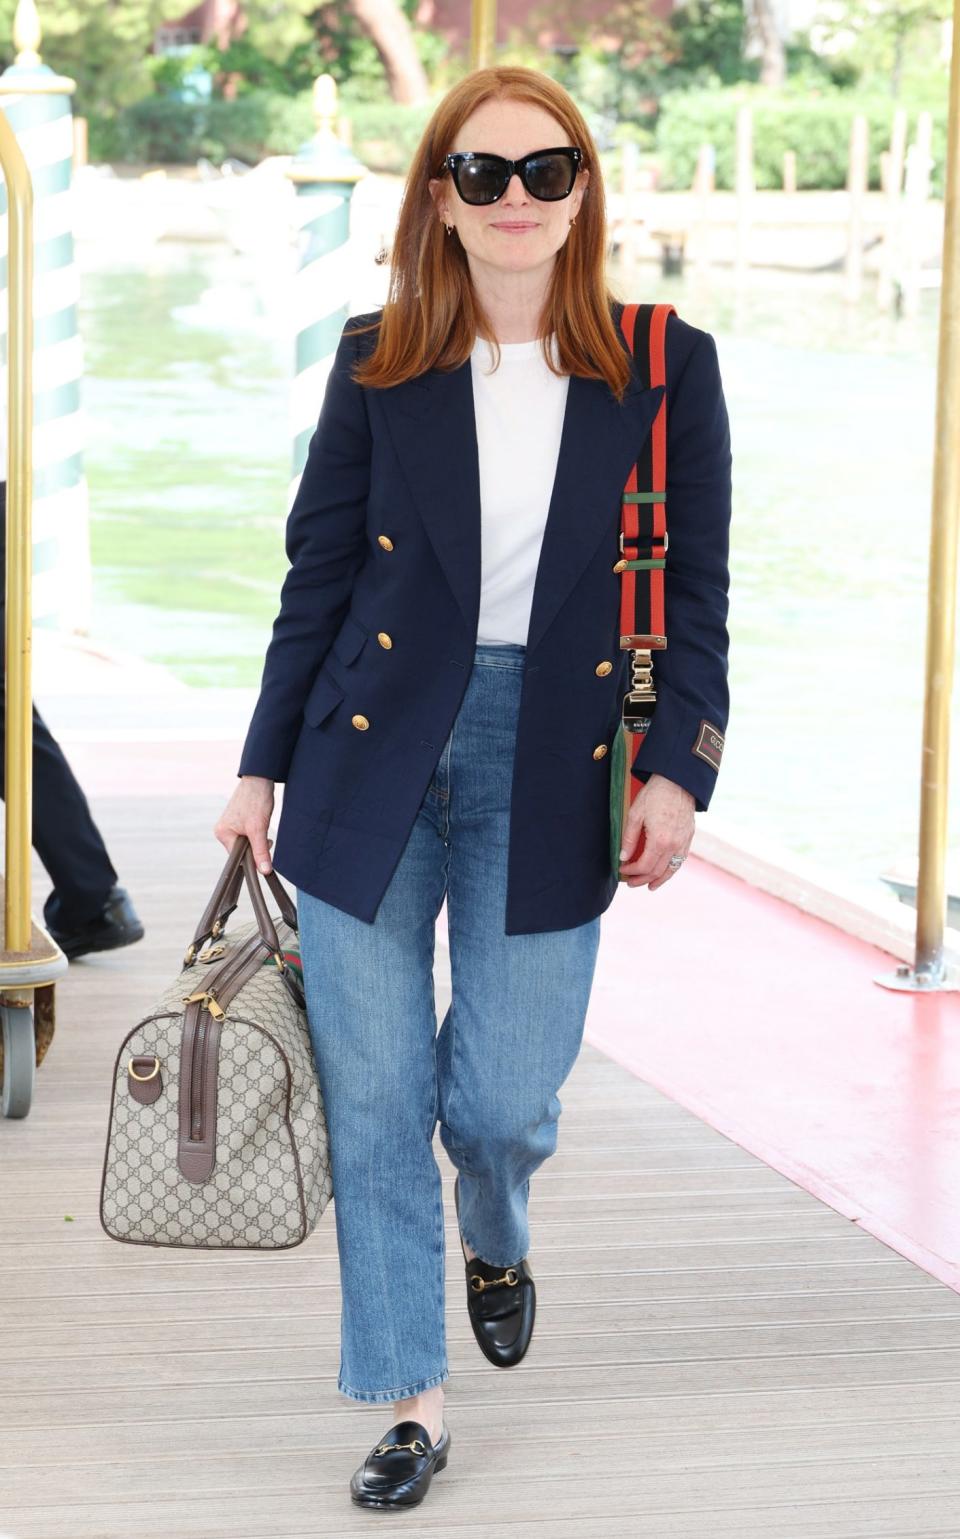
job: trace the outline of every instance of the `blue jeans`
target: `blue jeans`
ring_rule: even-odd
[[[463,700],[397,867],[371,925],[297,888],[308,1022],[327,1119],[341,1285],[341,1355],[337,1389],[354,1401],[389,1402],[406,1398],[448,1379],[445,1331],[445,1240],[441,1174],[433,1152],[433,1129],[460,1175],[460,1217],[464,1238],[483,1260],[505,1266],[528,1254],[528,1178],[556,1149],[561,1086],[579,1053],[599,942],[600,918],[566,930],[508,936],[504,933],[510,791],[525,650],[521,645],[479,644]],[[446,896],[453,1001],[437,1033],[433,977],[435,922]]]

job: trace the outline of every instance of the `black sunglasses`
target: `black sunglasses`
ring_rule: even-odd
[[[453,152],[446,155],[439,174],[449,168],[459,196],[465,203],[476,206],[492,204],[502,197],[514,173],[518,174],[527,192],[538,201],[559,201],[570,195],[583,158],[581,150],[575,147],[565,146],[531,152],[515,161],[489,152]]]

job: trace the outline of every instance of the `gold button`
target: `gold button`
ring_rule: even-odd
[[[364,730],[368,729],[370,724],[367,718],[361,714],[355,714],[352,718],[352,723],[358,730]]]
[[[385,632],[381,632],[377,634],[378,643],[384,648],[388,649],[392,648],[393,642],[389,634]]]
[[[382,534],[378,536],[378,542],[385,550],[392,551],[394,548],[393,541],[387,536]]]
[[[607,660],[603,660],[595,667],[595,673],[599,676],[606,676],[612,671],[613,665],[611,661]]]
[[[620,558],[614,565],[612,569],[613,573],[621,573],[627,568],[627,562],[626,558]]]
[[[606,744],[601,743],[597,745],[593,751],[593,758],[596,760],[602,759],[607,753],[608,749]]]

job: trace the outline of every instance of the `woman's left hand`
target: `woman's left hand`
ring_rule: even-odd
[[[695,801],[689,791],[663,776],[652,774],[633,799],[624,825],[622,847],[628,854],[621,862],[621,871],[628,886],[648,885],[650,890],[655,890],[671,878],[681,867],[667,864],[672,856],[687,857],[695,829]],[[642,833],[643,839],[642,849],[637,853]]]

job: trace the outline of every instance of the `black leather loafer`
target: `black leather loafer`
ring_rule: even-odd
[[[412,1506],[422,1501],[428,1491],[433,1475],[447,1465],[451,1438],[448,1428],[443,1424],[440,1440],[433,1446],[424,1426],[414,1420],[405,1420],[391,1427],[382,1441],[375,1446],[351,1477],[350,1488],[352,1500],[361,1506],[379,1508]]]
[[[536,1312],[536,1290],[533,1276],[526,1257],[508,1267],[487,1263],[478,1257],[467,1259],[461,1235],[461,1247],[465,1258],[468,1313],[475,1338],[486,1357],[495,1365],[501,1367],[513,1366],[523,1358],[530,1344]],[[458,1175],[454,1184],[455,1207],[459,1221]]]
[[[90,920],[70,930],[62,931],[48,926],[49,932],[69,960],[91,952],[109,950],[125,946],[143,938],[144,929],[125,888],[115,885],[111,890],[100,912]]]

